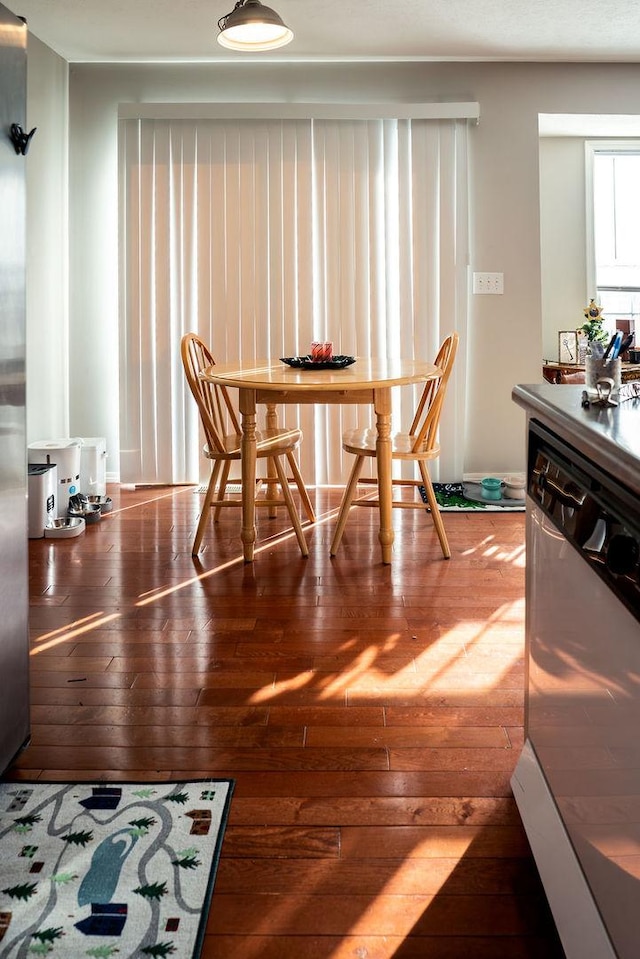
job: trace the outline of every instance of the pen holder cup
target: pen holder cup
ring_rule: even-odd
[[[600,379],[609,378],[613,380],[613,388],[611,392],[612,398],[619,393],[621,385],[621,359],[619,358],[608,360],[599,359],[588,355],[586,358],[586,385],[589,390],[596,391],[596,384]]]

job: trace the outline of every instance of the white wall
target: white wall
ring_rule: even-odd
[[[171,102],[265,100],[284,101],[479,100],[482,119],[471,135],[471,250],[473,270],[505,272],[505,295],[470,297],[468,412],[465,471],[469,472],[508,471],[524,467],[524,418],[510,398],[514,383],[539,381],[543,351],[541,281],[538,113],[637,113],[640,102],[640,65],[423,63],[347,64],[242,64],[176,65],[72,65],[70,72],[70,363],[70,428],[73,434],[107,436],[110,470],[117,468],[118,420],[117,397],[117,107],[120,102],[150,101]],[[552,299],[553,282],[544,291]]]
[[[93,295],[97,307],[94,322],[104,330],[111,329],[118,309],[115,270],[117,246],[116,197],[116,120],[119,101],[274,100],[288,102],[315,100],[359,101],[481,98],[482,121],[472,132],[472,169],[476,170],[471,187],[476,270],[504,270],[507,293],[504,297],[473,298],[472,307],[472,334],[466,347],[470,354],[468,454],[465,468],[470,471],[522,469],[524,444],[522,416],[509,398],[514,382],[538,378],[541,357],[537,119],[537,111],[515,112],[509,69],[455,64],[418,64],[362,65],[264,66],[252,65],[170,66],[76,65],[71,68],[71,276],[71,323],[73,348],[88,334],[81,328],[82,304]],[[107,395],[118,380],[104,368],[93,370],[92,384]],[[117,436],[117,408],[112,405],[113,421],[104,427],[107,437]],[[72,388],[72,406],[79,410],[83,384],[76,380],[77,402]],[[518,335],[513,335],[515,303],[519,302]],[[522,180],[536,185],[521,193]],[[85,228],[80,219],[91,215],[92,223]],[[82,432],[73,419],[72,431]]]
[[[552,361],[558,360],[558,331],[577,329],[584,321],[583,311],[594,291],[588,292],[585,229],[585,141],[581,138],[553,138],[540,139],[541,256],[543,357]]]
[[[29,34],[27,56],[28,97],[27,102],[27,129],[37,128],[26,160],[27,166],[27,442],[69,436],[69,426],[67,224],[68,217],[67,166],[68,144],[68,64],[35,38]]]

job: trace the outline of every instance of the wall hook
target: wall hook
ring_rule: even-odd
[[[31,140],[36,131],[36,126],[29,133],[25,133],[20,125],[13,123],[10,128],[10,138],[14,146],[16,154],[20,154],[26,156],[28,152]]]

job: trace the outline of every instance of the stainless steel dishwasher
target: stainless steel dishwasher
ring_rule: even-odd
[[[640,951],[640,520],[637,496],[542,424],[530,418],[528,434],[527,529],[527,669],[525,746],[512,780],[513,790],[568,959],[637,959]]]

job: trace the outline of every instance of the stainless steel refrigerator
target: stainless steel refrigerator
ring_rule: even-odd
[[[17,152],[10,135],[26,128],[26,47],[27,31],[24,22],[0,4],[0,774],[4,770],[29,737],[29,705],[27,483],[25,400],[25,310],[25,215],[26,205],[25,156]]]

